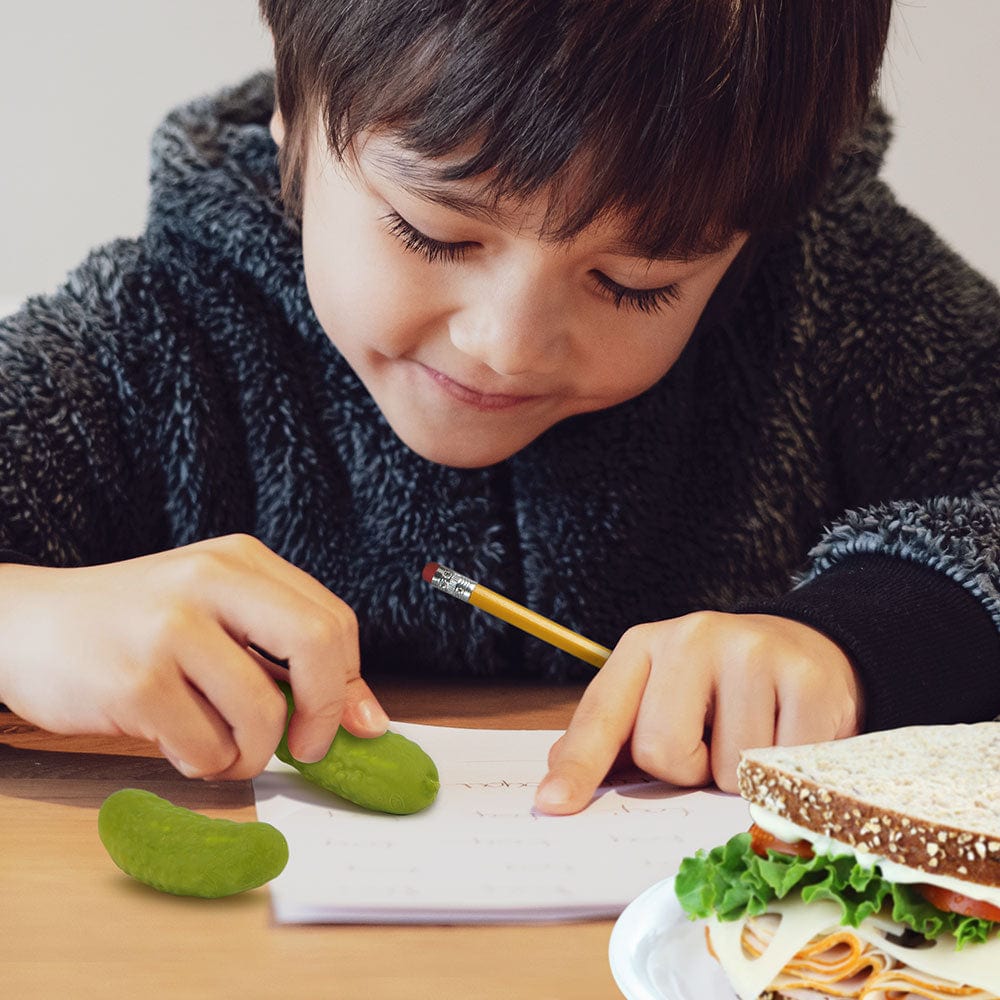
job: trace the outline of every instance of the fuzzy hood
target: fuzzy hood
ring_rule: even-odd
[[[995,292],[898,205],[876,175],[890,134],[885,114],[873,112],[859,151],[846,157],[819,204],[797,228],[764,248],[726,310],[711,310],[672,370],[643,395],[609,410],[564,420],[507,461],[485,469],[453,469],[422,460],[397,440],[363,386],[319,327],[306,295],[298,230],[281,213],[276,147],[268,131],[274,79],[265,74],[180,108],[169,115],[153,141],[151,202],[146,233],[96,250],[55,296],[34,300],[0,326],[0,546],[56,566],[111,561],[231,532],[249,532],[339,594],[358,613],[364,670],[544,679],[590,678],[592,668],[430,588],[420,577],[428,560],[448,565],[609,647],[634,623],[787,599],[795,579],[833,580],[851,553],[886,554],[949,574],[1000,622],[995,574],[1000,534],[981,490],[993,488],[1000,448],[988,429],[1000,407],[997,340],[1000,313]],[[900,701],[895,689],[871,696],[871,719]],[[996,691],[969,686],[968,702],[977,712]],[[947,526],[940,508],[925,497],[949,498]]]

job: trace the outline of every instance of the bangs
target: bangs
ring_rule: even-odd
[[[495,203],[546,194],[549,204],[544,236],[565,240],[602,217],[616,216],[643,257],[694,256],[724,247],[735,233],[770,231],[792,222],[815,196],[837,154],[867,107],[888,29],[888,5],[868,0],[797,0],[793,5],[764,0],[623,0],[538,3],[527,0],[407,3],[390,0],[377,4],[327,3],[340,12],[307,32],[293,30],[308,2],[286,18],[286,45],[276,30],[277,91],[286,123],[307,108],[322,115],[333,150],[342,158],[361,132],[384,130],[420,158],[448,160],[438,175],[440,182],[478,180]],[[297,177],[297,150],[282,150],[284,170]]]

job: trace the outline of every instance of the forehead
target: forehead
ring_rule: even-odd
[[[463,147],[446,156],[427,158],[410,149],[390,133],[367,133],[358,137],[353,149],[355,163],[360,170],[416,198],[504,228],[531,229],[547,242],[566,242],[585,234],[599,237],[611,253],[637,258],[676,261],[689,261],[709,254],[678,255],[654,251],[648,244],[632,236],[630,220],[611,206],[579,231],[565,232],[564,222],[571,215],[573,195],[588,183],[587,168],[583,157],[573,164],[560,183],[522,196],[505,194],[498,190],[489,174],[470,178],[449,176],[476,150]]]
[[[387,133],[375,134],[370,133],[363,136],[357,146],[357,159],[363,170],[418,197],[488,221],[500,221],[505,214],[502,198],[492,191],[488,177],[454,179],[449,177],[449,172],[456,169],[474,150],[466,149],[438,158],[427,158],[405,147],[398,139]],[[526,207],[529,200],[522,200],[521,207]],[[515,206],[507,205],[508,211]]]

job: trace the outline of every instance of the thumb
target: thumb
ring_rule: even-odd
[[[358,676],[347,682],[341,725],[354,735],[361,737],[376,737],[385,733],[389,725],[389,717],[365,681]]]

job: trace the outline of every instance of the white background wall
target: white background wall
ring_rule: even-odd
[[[192,97],[232,83],[271,63],[270,41],[257,15],[257,0],[0,0],[0,298],[51,290],[91,247],[114,237],[138,234],[146,216],[149,136],[168,109]]]
[[[41,0],[31,3],[0,0],[0,302],[51,289],[90,247],[115,236],[136,234],[142,227],[146,200],[147,151],[150,133],[168,107],[236,80],[270,63],[270,47],[253,0]],[[897,117],[897,135],[885,171],[903,201],[923,214],[962,254],[1000,283],[1000,199],[996,181],[1000,159],[1000,66],[993,55],[1000,37],[1000,0],[897,0],[891,46],[884,73],[883,96]]]
[[[892,185],[901,201],[929,221],[958,251],[1000,285],[1000,62],[996,59],[1000,37],[1000,0],[896,0],[888,54],[883,69],[882,98],[896,119],[895,140],[889,151],[883,175]]]

